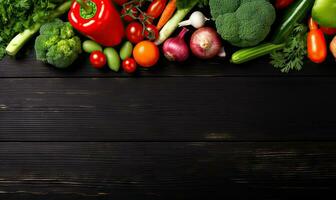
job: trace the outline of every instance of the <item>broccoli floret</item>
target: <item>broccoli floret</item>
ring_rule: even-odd
[[[253,46],[258,44],[265,39],[270,31],[271,26],[274,22],[276,17],[275,9],[268,1],[264,0],[210,0],[209,2],[212,15],[215,20],[216,25],[218,33],[222,36],[223,39],[229,42],[233,45],[240,47],[244,47]]]
[[[233,13],[226,13],[228,14],[220,15],[216,21],[216,27],[220,27],[224,25],[224,24],[226,25],[226,29],[219,29],[217,30],[220,35],[233,43],[237,43],[240,42],[240,38],[236,36],[239,35],[240,26],[237,19],[235,14]]]
[[[70,23],[61,21],[60,19],[56,19],[49,23],[43,25],[40,30],[40,35],[36,38],[35,43],[36,58],[41,61],[52,65],[58,68],[65,68],[69,66],[76,60],[78,56],[81,52],[81,42],[79,37],[75,35],[74,31]]]
[[[210,9],[212,17],[215,19],[221,15],[228,13],[231,13],[236,11],[240,5],[240,1],[238,0],[209,0],[209,5],[211,9]]]
[[[214,19],[215,19],[221,15],[234,12],[240,7],[240,5],[244,4],[248,2],[257,1],[261,1],[259,0],[209,0],[209,4],[211,9],[211,14]],[[264,1],[266,0],[261,0]]]
[[[59,19],[55,19],[55,20],[49,23],[47,23],[42,26],[41,25],[40,31],[39,31],[41,35],[59,35],[59,32],[63,25],[63,21],[62,21]]]
[[[74,62],[77,58],[79,53],[81,50],[81,46],[77,44],[81,43],[79,38],[77,37],[73,37],[73,38],[66,40],[61,40],[55,45],[50,48],[46,55],[46,59],[48,63],[55,66],[60,68],[64,68],[68,66]],[[73,53],[75,52],[79,52],[77,53]]]

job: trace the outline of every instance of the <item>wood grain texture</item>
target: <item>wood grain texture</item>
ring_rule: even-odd
[[[335,140],[336,121],[334,120],[336,96],[333,92],[336,88],[336,80],[332,78],[304,78],[267,77],[224,78],[196,77],[194,78],[160,78],[130,79],[126,78],[106,79],[85,78],[77,79],[47,79],[43,78],[21,79],[0,79],[0,117],[0,140],[5,141],[249,141],[308,140]]]
[[[277,199],[290,194],[303,196],[325,192],[330,192],[335,189],[336,165],[336,151],[334,142],[310,143],[295,143],[291,142],[275,143],[233,143],[205,142],[192,143],[186,142],[156,143],[141,142],[133,143],[126,142],[118,143],[29,143],[0,143],[0,159],[2,163],[0,167],[0,197],[13,194],[41,197],[52,194],[82,197],[122,198],[129,199],[133,197],[140,199],[200,199],[210,194],[214,197],[255,197],[271,199]]]
[[[266,57],[241,65],[232,65],[228,60],[216,59],[205,61],[193,58],[184,63],[177,64],[161,59],[157,66],[150,70],[142,70],[136,75],[96,70],[89,66],[88,56],[83,54],[70,69],[62,71],[36,61],[35,54],[31,51],[17,59],[6,58],[0,62],[0,199],[9,200],[23,199],[28,200],[107,200],[196,199],[262,199],[273,200],[294,198],[299,199],[330,199],[322,197],[334,193],[336,185],[336,123],[335,114],[336,64],[331,55],[325,63],[317,65],[306,60],[303,71],[283,74],[272,67]],[[33,39],[27,49],[32,47]]]
[[[255,60],[251,62],[241,65],[234,65],[230,63],[228,58],[224,59],[201,60],[196,58],[190,58],[186,63],[178,63],[170,62],[161,57],[161,59],[157,66],[150,70],[141,70],[134,76],[145,77],[188,76],[222,76],[226,77],[239,76],[246,76],[250,77],[261,76],[312,76],[316,77],[321,76],[336,76],[336,64],[330,56],[326,62],[318,65],[307,61],[306,62],[302,71],[298,72],[293,72],[289,74],[280,73],[279,70],[275,69],[269,64],[269,60],[267,57]],[[73,66],[66,70],[59,70],[36,61],[34,53],[32,52],[21,58],[15,59],[7,57],[7,58],[0,62],[0,77],[18,77],[85,77],[130,77],[130,75],[121,72],[117,73],[107,70],[100,71],[92,68],[89,63],[88,56],[83,54]]]

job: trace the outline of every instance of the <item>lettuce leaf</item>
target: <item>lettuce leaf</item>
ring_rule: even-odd
[[[43,22],[47,21],[50,14],[56,7],[67,0],[0,0],[0,60],[6,55],[5,49],[7,45],[11,40],[14,36],[38,22]]]

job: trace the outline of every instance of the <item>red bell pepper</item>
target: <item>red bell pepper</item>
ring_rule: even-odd
[[[323,33],[316,22],[311,18],[309,20],[309,28],[310,30],[307,36],[307,46],[308,58],[312,61],[316,63],[321,63],[326,60],[327,54],[327,46],[325,38]]]
[[[293,0],[276,0],[275,7],[278,9],[283,9],[287,7],[295,1]]]
[[[89,38],[104,46],[115,46],[121,43],[124,34],[124,29],[122,21],[120,15],[111,2],[111,0],[77,0],[73,2],[73,3],[68,14],[69,21],[74,28]]]
[[[324,32],[324,33],[328,35],[333,35],[331,36],[336,35],[336,28],[322,27],[319,28]]]

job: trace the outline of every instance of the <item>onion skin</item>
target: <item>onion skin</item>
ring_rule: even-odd
[[[336,36],[335,36],[330,44],[330,49],[335,59],[336,59]]]
[[[221,51],[222,45],[221,39],[218,34],[213,28],[209,27],[203,27],[194,32],[191,38],[190,43],[190,47],[193,54],[199,58],[204,59],[210,59],[216,57],[219,53]]]
[[[164,45],[163,46],[163,51],[164,55],[168,60],[173,61],[182,62],[188,59],[189,55],[189,50],[188,46],[184,40],[184,37],[185,35],[188,31],[188,29],[184,28],[182,30],[177,37],[171,38],[165,41]]]

